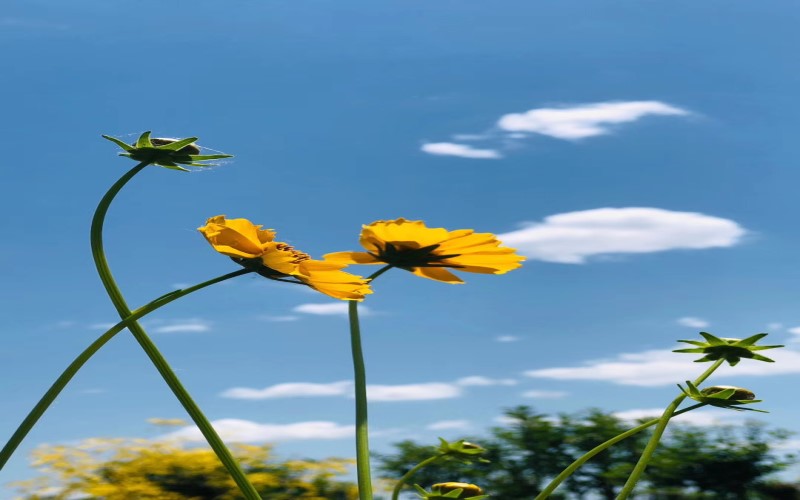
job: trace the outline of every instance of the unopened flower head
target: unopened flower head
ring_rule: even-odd
[[[366,294],[372,293],[366,279],[340,270],[346,265],[312,259],[308,254],[297,250],[285,243],[275,241],[275,231],[255,225],[246,219],[226,219],[224,215],[209,218],[205,226],[198,228],[215,250],[230,257],[237,263],[269,279],[302,283],[326,295],[343,300],[362,300]]]
[[[525,258],[516,254],[514,249],[502,246],[494,234],[486,233],[476,233],[471,228],[449,231],[443,228],[427,228],[423,221],[411,221],[400,218],[393,220],[380,220],[364,226],[360,236],[360,243],[368,252],[340,252],[324,255],[327,261],[349,264],[388,264],[411,272],[421,277],[449,283],[464,283],[461,279],[446,269],[485,274],[502,274],[520,267]]]
[[[439,438],[440,444],[437,450],[440,455],[444,455],[467,463],[476,461],[486,463],[490,462],[480,456],[486,453],[486,449],[476,444],[468,442],[462,439],[451,443],[441,437]]]
[[[420,498],[431,500],[448,499],[479,500],[488,498],[488,495],[484,495],[482,489],[476,485],[468,483],[456,482],[445,482],[433,485],[430,492],[426,491],[418,485],[414,485],[419,494]]]
[[[726,408],[736,410],[747,410],[768,413],[764,410],[760,410],[742,407],[741,405],[757,403],[762,402],[762,400],[756,400],[753,392],[747,389],[739,387],[723,385],[710,386],[701,390],[696,387],[692,382],[686,381],[687,387],[685,390],[679,383],[678,386],[684,395],[698,402],[722,408]]]
[[[707,332],[700,332],[700,334],[705,340],[705,342],[692,340],[679,340],[679,342],[687,343],[698,347],[694,348],[674,350],[673,352],[682,353],[700,353],[706,355],[694,362],[701,362],[714,361],[722,359],[728,362],[731,366],[735,366],[743,358],[767,362],[775,362],[772,359],[755,353],[755,351],[783,347],[782,345],[760,346],[753,345],[759,340],[768,335],[765,333],[760,333],[744,339],[719,338]]]
[[[183,171],[189,171],[179,165],[198,167],[205,167],[214,166],[214,164],[206,163],[207,160],[229,158],[233,155],[220,154],[208,155],[200,155],[200,148],[195,144],[196,136],[183,139],[161,138],[151,138],[148,130],[142,134],[134,144],[128,144],[121,140],[104,134],[102,137],[116,144],[125,151],[119,154],[139,162],[146,162],[166,168]]]

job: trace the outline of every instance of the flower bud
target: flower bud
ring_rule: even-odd
[[[755,399],[755,394],[751,391],[747,389],[733,386],[723,385],[717,385],[702,389],[700,392],[705,396],[709,396],[729,389],[734,389],[733,394],[727,399],[732,400],[747,401]]]
[[[177,152],[182,154],[191,155],[200,155],[200,149],[195,143],[191,143],[179,149]],[[151,138],[150,141],[155,146],[161,146],[173,143],[180,139],[168,138]]]
[[[483,494],[483,490],[476,485],[467,483],[455,482],[446,482],[432,485],[432,490],[438,490],[439,493],[448,493],[454,490],[460,489],[462,490],[461,495],[457,498],[467,498],[471,496],[479,495]]]

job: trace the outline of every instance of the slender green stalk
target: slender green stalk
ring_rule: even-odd
[[[372,500],[373,496],[370,467],[370,457],[368,435],[368,416],[366,384],[366,372],[361,342],[360,327],[358,316],[358,301],[350,301],[348,310],[351,339],[351,346],[354,371],[354,385],[356,409],[356,443],[357,479],[359,494],[359,500]],[[387,265],[367,278],[373,280],[390,269],[392,265]]]
[[[109,329],[77,356],[55,381],[21,423],[0,452],[0,471],[2,469],[29,432],[64,388],[82,367],[98,350],[132,322],[180,298],[193,292],[228,279],[251,272],[250,270],[242,269],[204,282],[194,286],[168,293],[135,310],[132,314]]]
[[[393,490],[391,500],[398,500],[402,488],[415,473],[421,469],[431,464],[445,456],[446,455],[440,453],[422,461],[411,469],[399,479]]]
[[[658,423],[660,419],[656,418],[642,424],[612,438],[597,446],[576,460],[551,481],[548,485],[534,500],[544,500],[565,480],[573,474],[577,469],[594,456],[615,444],[648,428]],[[704,403],[699,403],[673,413],[673,417],[701,407],[707,405]]]
[[[358,314],[358,301],[349,301],[349,314],[352,356],[354,368],[354,382],[356,409],[356,444],[357,476],[359,500],[372,500],[373,496],[371,482],[369,445],[368,438],[368,416],[366,386],[366,373],[361,342]]]
[[[668,405],[660,418],[646,447],[635,467],[622,489],[618,495],[616,500],[625,500],[632,492],[651,459],[666,428],[673,414],[682,401],[686,398],[686,394],[681,394]],[[724,358],[716,361],[702,374],[693,382],[695,386],[698,386],[704,381],[726,360]]]
[[[211,424],[191,397],[156,346],[137,321],[131,321],[128,328],[201,432],[242,492],[247,500],[261,500],[260,496],[246,476]],[[109,190],[100,201],[93,218],[90,232],[92,253],[97,271],[110,298],[120,317],[124,319],[132,314],[112,275],[105,256],[102,237],[104,220],[109,207],[114,198],[126,183],[149,164],[149,162],[141,162],[120,178]]]

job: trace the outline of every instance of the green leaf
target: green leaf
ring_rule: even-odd
[[[118,139],[107,135],[100,135],[104,138],[114,143],[124,150],[126,151],[130,151],[134,148],[133,147]]]

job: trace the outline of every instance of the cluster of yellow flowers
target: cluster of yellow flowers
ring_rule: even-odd
[[[321,260],[317,260],[285,243],[275,241],[276,231],[254,224],[246,219],[227,219],[223,214],[210,218],[199,230],[216,251],[230,257],[239,264],[267,278],[304,284],[324,294],[339,299],[360,301],[371,292],[369,280],[341,270],[352,264],[381,264],[406,270],[425,278],[454,284],[464,282],[446,268],[468,272],[488,274],[502,274],[520,267],[524,257],[516,254],[514,249],[506,247],[491,233],[476,233],[470,229],[449,231],[443,228],[429,228],[421,221],[412,221],[401,218],[387,221],[381,220],[363,226],[359,241],[367,252],[339,252],[327,254]]]

